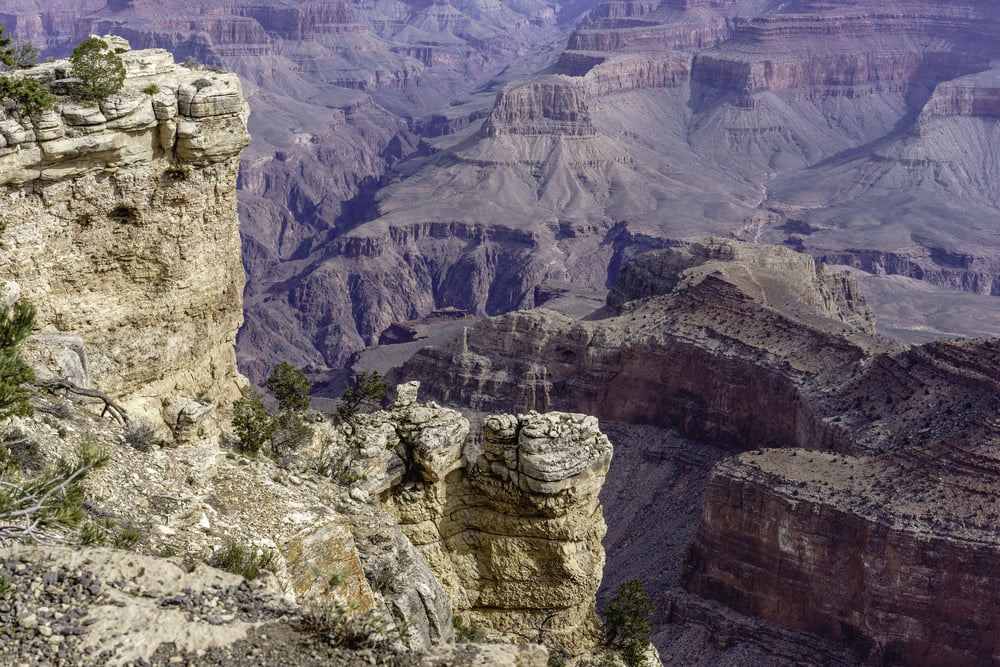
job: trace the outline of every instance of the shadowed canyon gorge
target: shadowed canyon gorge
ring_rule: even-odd
[[[448,459],[414,467],[423,481],[403,477],[368,491],[383,498],[458,610],[499,631],[511,623],[507,600],[488,602],[504,569],[481,554],[463,551],[470,542],[538,539],[535,525],[490,537],[505,498],[518,490],[514,433],[541,418],[530,411],[584,413],[599,418],[615,450],[590,449],[593,470],[608,469],[599,507],[608,523],[600,604],[625,580],[643,578],[658,609],[653,640],[665,665],[986,665],[1000,661],[1000,7],[989,1],[621,0],[574,3],[8,0],[0,21],[14,35],[61,57],[89,33],[124,35],[135,48],[161,48],[239,74],[253,143],[244,150],[236,183],[246,280],[243,324],[235,344],[241,372],[258,385],[281,359],[306,369],[325,397],[339,396],[352,372],[379,369],[393,384],[419,380],[422,397],[465,411],[473,427],[449,442]],[[228,207],[241,133],[217,156],[182,156],[199,166],[198,183],[150,185],[154,194],[128,205],[153,221],[159,206],[192,200],[202,179],[218,184],[207,206]],[[532,518],[580,551],[561,566],[591,585],[600,560],[584,545],[599,541],[604,523],[586,522],[570,536],[551,507]],[[558,631],[567,643],[597,642],[588,588],[576,586]],[[205,312],[173,326],[185,340],[206,337],[201,354],[232,394],[231,360],[207,341]],[[215,322],[227,345],[236,324],[232,310],[238,283],[203,274],[192,284],[226,285],[227,312]],[[48,196],[18,204],[44,207],[54,230],[79,220]],[[504,486],[457,453],[466,437]],[[236,275],[231,249],[199,260]],[[207,117],[247,118],[235,98]],[[109,183],[92,201],[116,200],[131,185]],[[592,469],[577,489],[593,512]],[[177,234],[205,252],[198,224]],[[135,402],[161,400],[174,375]],[[14,266],[16,279],[32,291],[31,266]],[[192,389],[168,413],[199,402]],[[127,373],[119,380],[128,392],[142,383]],[[47,245],[65,255],[55,230]]]

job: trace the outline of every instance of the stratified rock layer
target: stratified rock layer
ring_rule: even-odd
[[[689,555],[685,578],[690,591],[785,628],[817,634],[848,646],[871,664],[986,664],[993,660],[1000,604],[992,593],[1000,546],[995,524],[1000,508],[994,493],[1000,474],[1000,341],[990,340],[939,341],[902,349],[871,335],[873,319],[852,278],[816,268],[810,258],[785,249],[712,241],[645,255],[627,268],[608,298],[608,308],[578,319],[539,309],[486,320],[468,328],[448,344],[422,350],[405,367],[407,375],[420,377],[438,397],[490,409],[577,405],[606,418],[671,426],[698,440],[756,450],[717,466],[707,487],[702,524]],[[728,620],[675,596],[678,616],[717,627],[723,646]]]
[[[456,411],[415,402],[417,382],[399,387],[397,403],[390,409],[358,420],[354,439],[367,445],[344,459],[343,448],[334,444],[325,456],[332,473],[356,481],[359,487],[375,493],[398,518],[403,529],[450,595],[454,612],[496,638],[533,642],[543,626],[547,644],[577,655],[599,644],[602,636],[594,601],[604,567],[603,537],[606,530],[598,497],[611,458],[612,446],[592,416],[560,413],[488,416],[484,424],[481,457],[468,469],[464,454],[469,422]]]
[[[998,660],[996,630],[1000,618],[997,573],[1000,554],[994,519],[999,508],[992,494],[940,465],[904,466],[891,459],[832,455],[824,452],[767,450],[717,464],[709,482],[702,522],[686,566],[688,590],[721,601],[734,609],[793,629],[811,632],[847,644],[871,664],[988,665]],[[995,438],[986,449],[994,449],[1000,440]]]
[[[83,105],[62,100],[56,108],[25,119],[11,114],[0,120],[0,181],[5,202],[0,217],[7,229],[0,255],[4,273],[19,282],[23,296],[37,305],[39,330],[44,334],[71,333],[82,337],[88,348],[90,377],[97,387],[123,399],[129,409],[173,432],[183,411],[203,416],[211,405],[227,404],[238,395],[239,376],[234,355],[235,334],[242,321],[243,274],[236,207],[236,181],[240,152],[251,141],[246,129],[248,110],[236,75],[178,67],[166,50],[122,51],[128,74],[122,91],[99,105]],[[45,82],[67,76],[68,62],[55,61],[24,72]]]
[[[607,300],[619,313],[581,321],[539,308],[481,321],[443,345],[423,349],[397,371],[400,377],[420,378],[436,398],[481,410],[576,409],[610,420],[677,427],[688,435],[750,447],[808,442],[815,446],[845,446],[838,425],[822,423],[804,397],[815,378],[828,374],[839,375],[882,345],[871,336],[873,319],[852,278],[817,268],[811,257],[787,249],[719,240],[647,255],[627,269]]]

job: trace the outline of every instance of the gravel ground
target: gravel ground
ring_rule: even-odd
[[[86,645],[85,638],[104,606],[126,606],[113,591],[155,599],[155,606],[182,612],[188,623],[200,626],[222,626],[242,621],[255,624],[244,639],[228,644],[184,653],[172,643],[162,644],[151,657],[125,662],[137,665],[246,666],[323,665],[385,665],[389,667],[407,667],[421,664],[420,655],[388,649],[349,650],[333,646],[327,639],[308,630],[302,621],[303,610],[245,581],[232,586],[183,591],[163,596],[136,590],[134,580],[104,581],[91,571],[50,562],[39,562],[26,555],[0,554],[0,573],[5,583],[0,594],[0,664],[29,667],[110,664],[120,663],[114,650]]]

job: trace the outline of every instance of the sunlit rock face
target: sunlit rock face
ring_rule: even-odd
[[[235,364],[234,340],[242,319],[243,272],[236,205],[236,182],[240,153],[251,142],[246,126],[249,111],[236,75],[181,67],[162,49],[131,51],[122,40],[114,40],[128,71],[123,90],[98,105],[61,101],[55,109],[26,118],[10,111],[1,122],[0,175],[5,199],[0,218],[7,228],[0,256],[4,273],[20,285],[22,296],[37,305],[40,334],[77,334],[86,344],[92,384],[121,399],[130,411],[154,422],[160,430],[184,438],[208,435],[212,430],[211,406],[231,403],[242,381]],[[68,61],[54,61],[24,72],[47,83],[68,76]]]
[[[496,637],[518,642],[538,631],[534,624],[544,623],[549,645],[577,655],[599,645],[603,636],[595,608],[595,594],[603,576],[604,550],[601,542],[606,530],[598,495],[610,464],[612,447],[594,417],[561,412],[487,416],[480,436],[474,439],[483,450],[474,464],[469,466],[464,453],[469,435],[469,423],[458,411],[416,401],[416,382],[399,386],[397,401],[390,409],[359,417],[349,435],[335,436],[325,455],[329,465],[376,497],[399,519],[400,526],[447,591],[454,613]]]

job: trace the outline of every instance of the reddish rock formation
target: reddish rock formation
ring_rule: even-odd
[[[871,664],[978,665],[995,663],[1000,605],[996,573],[1000,549],[993,522],[1000,508],[986,488],[970,488],[967,472],[959,474],[932,458],[933,448],[922,466],[899,466],[895,461],[792,450],[745,454],[717,465],[709,482],[702,523],[687,564],[688,590],[722,601],[737,610],[794,629],[807,631],[845,643]],[[980,460],[972,469],[978,478],[988,471],[995,484],[996,460],[985,469]],[[996,447],[996,436],[990,446],[978,448],[981,457]]]
[[[616,421],[674,426],[687,435],[749,447],[808,442],[814,446],[849,447],[838,425],[821,421],[822,414],[808,398],[808,385],[821,376],[840,376],[882,345],[870,337],[871,317],[851,280],[818,273],[810,257],[783,249],[718,242],[651,255],[624,274],[608,301],[622,311],[616,316],[582,322],[544,310],[522,311],[478,323],[448,344],[422,350],[398,371],[398,377],[421,379],[436,398],[480,410],[523,409],[552,410],[572,405],[582,411]]]

